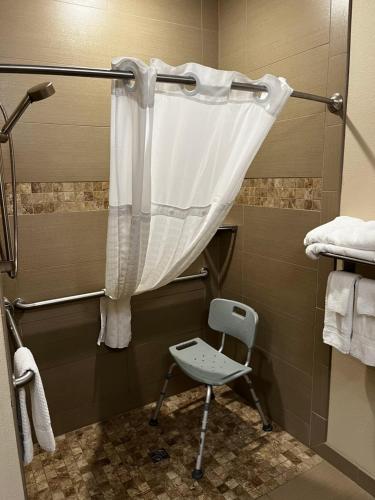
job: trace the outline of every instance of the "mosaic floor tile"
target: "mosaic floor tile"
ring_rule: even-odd
[[[204,388],[200,387],[166,399],[159,420],[159,427],[150,427],[148,423],[152,405],[129,411],[110,420],[88,426],[66,434],[57,438],[57,449],[54,456],[43,452],[37,447],[34,461],[25,469],[27,489],[30,500],[91,499],[126,499],[136,498],[165,500],[182,498],[206,500],[225,499],[255,499],[271,491],[321,462],[321,458],[290,435],[276,426],[271,434],[263,432],[258,414],[239,396],[226,386],[215,389],[216,398],[211,404],[204,463],[205,477],[199,482],[190,479],[198,447],[199,431],[205,394]],[[151,462],[149,452],[165,447],[171,458],[155,463]]]

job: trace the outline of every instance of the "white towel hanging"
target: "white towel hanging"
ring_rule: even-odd
[[[360,278],[359,274],[350,273],[343,271],[334,271],[330,273],[327,284],[323,338],[325,343],[334,347],[344,354],[349,354],[353,325],[353,314],[354,292],[355,284]]]
[[[43,386],[39,371],[31,351],[25,347],[21,347],[15,352],[14,359],[14,370],[16,378],[24,375],[26,371],[30,370],[34,372],[34,376],[29,385],[31,400],[32,419],[36,437],[39,444],[44,451],[55,452],[55,440],[51,425],[50,416]],[[33,455],[33,446],[30,423],[27,409],[26,398],[26,392],[24,387],[19,387],[19,394],[20,420],[22,428],[23,460],[25,465],[31,462]]]
[[[353,326],[353,333],[350,351],[350,354],[360,360],[365,364],[369,366],[375,366],[375,280],[362,278],[357,286],[355,302]]]

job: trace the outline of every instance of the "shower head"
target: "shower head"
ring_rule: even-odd
[[[29,98],[31,103],[45,99],[54,94],[55,92],[52,82],[46,82],[39,84],[27,90],[27,95]]]
[[[52,82],[44,82],[33,87],[27,90],[26,94],[13,112],[6,121],[3,126],[0,132],[0,143],[7,142],[9,138],[9,134],[19,119],[31,103],[42,100],[54,94],[55,92]]]

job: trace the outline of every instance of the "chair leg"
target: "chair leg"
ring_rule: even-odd
[[[262,420],[263,426],[263,430],[267,432],[268,432],[272,431],[273,427],[271,423],[266,415],[263,410],[259,400],[253,387],[252,382],[249,376],[248,375],[244,375],[244,377],[249,387],[250,392],[253,399],[258,412]]]
[[[160,395],[158,402],[152,416],[149,421],[149,425],[153,426],[157,426],[158,424],[158,419],[159,413],[166,395],[166,392],[169,381],[172,376],[173,369],[175,368],[176,364],[177,363],[172,363],[170,366],[168,371],[165,377],[165,379]]]
[[[207,429],[208,415],[210,402],[212,397],[212,386],[207,385],[207,390],[202,421],[201,431],[200,435],[199,452],[196,460],[196,464],[195,468],[192,472],[193,479],[198,480],[202,479],[203,475],[202,465],[204,448],[206,431]]]

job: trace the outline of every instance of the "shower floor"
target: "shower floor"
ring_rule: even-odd
[[[323,461],[310,449],[276,426],[271,434],[263,432],[258,414],[239,396],[225,386],[215,390],[216,400],[211,404],[204,463],[205,477],[199,482],[192,481],[191,475],[198,446],[199,432],[205,391],[203,386],[166,399],[159,419],[160,427],[149,427],[148,422],[152,405],[133,410],[104,422],[91,425],[57,437],[57,450],[52,456],[37,449],[33,462],[26,469],[27,490],[30,499],[124,499],[136,497],[164,500],[186,498],[213,499],[250,499],[262,497]],[[151,462],[149,452],[164,447],[171,457],[156,463]]]

